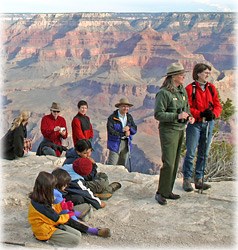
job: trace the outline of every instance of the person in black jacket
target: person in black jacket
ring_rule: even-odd
[[[83,176],[85,182],[85,186],[91,190],[94,194],[95,196],[100,198],[102,200],[106,200],[110,198],[115,191],[121,188],[121,184],[118,182],[113,182],[109,184],[109,180],[107,175],[106,174],[102,172],[98,172],[97,169],[98,168],[96,162],[91,158],[92,146],[90,140],[82,139],[83,140],[78,140],[74,148],[72,148],[66,151],[66,158],[62,166],[66,165],[73,164],[73,162],[79,158],[89,158],[92,163],[92,170],[87,176]]]
[[[30,115],[30,111],[22,111],[19,116],[14,119],[12,123],[11,127],[1,140],[1,146],[2,148],[1,157],[8,160],[13,160],[19,157],[22,157],[27,154],[30,149],[31,151],[31,140],[27,139],[27,130],[26,126],[27,126]]]
[[[134,122],[132,115],[127,112],[129,112],[129,108],[133,106],[133,104],[130,104],[127,98],[121,98],[119,102],[114,106],[119,108],[112,113],[109,117],[107,123],[107,136],[108,138],[107,143],[107,147],[109,150],[109,154],[107,162],[108,165],[121,165],[126,166],[128,155],[131,145],[132,136],[136,134],[137,130],[137,127]]]

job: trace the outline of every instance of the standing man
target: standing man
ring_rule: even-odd
[[[107,147],[109,150],[109,155],[108,159],[107,164],[112,165],[122,165],[126,166],[126,162],[128,157],[128,153],[131,147],[132,143],[131,144],[132,137],[137,131],[137,127],[134,122],[133,118],[129,113],[129,108],[133,106],[133,104],[130,104],[127,98],[121,98],[115,106],[118,109],[113,112],[109,117],[107,123],[107,137],[108,135]]]
[[[209,184],[203,182],[204,172],[205,168],[206,160],[208,156],[210,146],[212,138],[212,134],[214,126],[214,119],[220,116],[222,111],[222,107],[220,103],[218,93],[214,85],[208,82],[209,77],[211,72],[211,67],[203,63],[199,63],[194,66],[193,73],[193,78],[194,82],[190,84],[186,87],[191,112],[194,117],[197,121],[192,125],[188,124],[186,131],[186,154],[183,166],[183,173],[184,177],[183,184],[183,189],[188,192],[194,191],[191,184],[191,180],[193,175],[193,164],[196,151],[197,151],[197,157],[196,161],[194,182],[195,184],[195,188],[205,190],[211,187]]]
[[[90,121],[90,118],[86,115],[88,108],[88,104],[86,101],[82,100],[81,99],[78,103],[78,113],[73,119],[71,124],[72,126],[72,134],[74,146],[75,146],[78,140],[85,139],[90,140],[90,142],[92,142],[93,136],[93,130],[92,125]]]
[[[179,63],[173,63],[168,67],[166,77],[159,91],[156,95],[154,114],[155,119],[159,121],[159,132],[162,154],[162,159],[163,165],[160,171],[159,185],[155,197],[159,204],[163,205],[167,204],[166,198],[175,200],[180,198],[179,195],[172,192],[177,172],[184,134],[185,125],[187,121],[193,124],[194,118],[190,114],[186,90],[183,87],[185,76],[185,71],[183,65]]]
[[[51,107],[50,108],[50,114],[44,116],[41,121],[41,130],[43,137],[43,139],[39,146],[37,150],[37,155],[51,155],[59,157],[62,153],[63,150],[67,150],[62,145],[62,139],[66,139],[68,135],[66,123],[66,120],[61,116],[59,114],[61,110],[59,103],[53,102]]]

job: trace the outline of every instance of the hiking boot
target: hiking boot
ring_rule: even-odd
[[[206,190],[212,187],[211,186],[211,185],[208,184],[204,182],[202,184],[202,179],[195,179],[195,188],[198,189]]]
[[[161,194],[157,193],[156,192],[155,199],[160,205],[166,205],[167,203],[167,201]]]
[[[94,195],[100,199],[101,200],[107,200],[112,197],[112,194],[110,193],[104,192],[106,193],[95,193]]]
[[[165,196],[163,195],[164,198],[169,199],[175,200],[180,198],[180,195],[172,193],[171,193],[167,196]]]
[[[193,188],[191,184],[191,180],[189,179],[184,179],[183,182],[183,187],[184,191],[189,192],[193,191]]]
[[[98,236],[105,238],[110,237],[111,236],[110,229],[108,228],[99,228],[98,231]]]
[[[108,185],[112,188],[112,192],[114,192],[119,189],[121,188],[121,184],[118,182],[112,182],[112,183]]]

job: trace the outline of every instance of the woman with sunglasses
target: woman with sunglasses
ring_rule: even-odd
[[[59,157],[66,148],[62,146],[62,139],[66,139],[68,135],[66,123],[66,121],[63,117],[59,115],[61,109],[59,104],[55,102],[53,102],[51,107],[50,108],[51,113],[43,117],[41,123],[41,132],[43,136],[43,139],[39,146],[36,154],[39,155],[51,155]]]

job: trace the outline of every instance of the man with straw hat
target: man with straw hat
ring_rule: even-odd
[[[130,151],[132,137],[137,131],[137,127],[134,122],[132,115],[127,112],[129,112],[129,108],[133,106],[127,98],[121,98],[117,104],[115,104],[116,109],[109,117],[107,123],[107,137],[108,135],[107,147],[109,150],[109,156],[106,164],[113,165],[122,165],[126,166],[126,162]]]
[[[179,195],[172,192],[177,172],[180,156],[182,144],[184,137],[184,131],[186,122],[194,123],[194,118],[191,116],[188,103],[188,99],[186,91],[183,86],[185,77],[185,72],[183,65],[180,63],[172,63],[167,69],[166,77],[159,91],[156,95],[154,114],[155,119],[159,121],[159,132],[162,154],[163,165],[160,171],[159,185],[155,197],[159,204],[163,205],[167,204],[167,199],[171,199],[175,200],[180,198]]]

